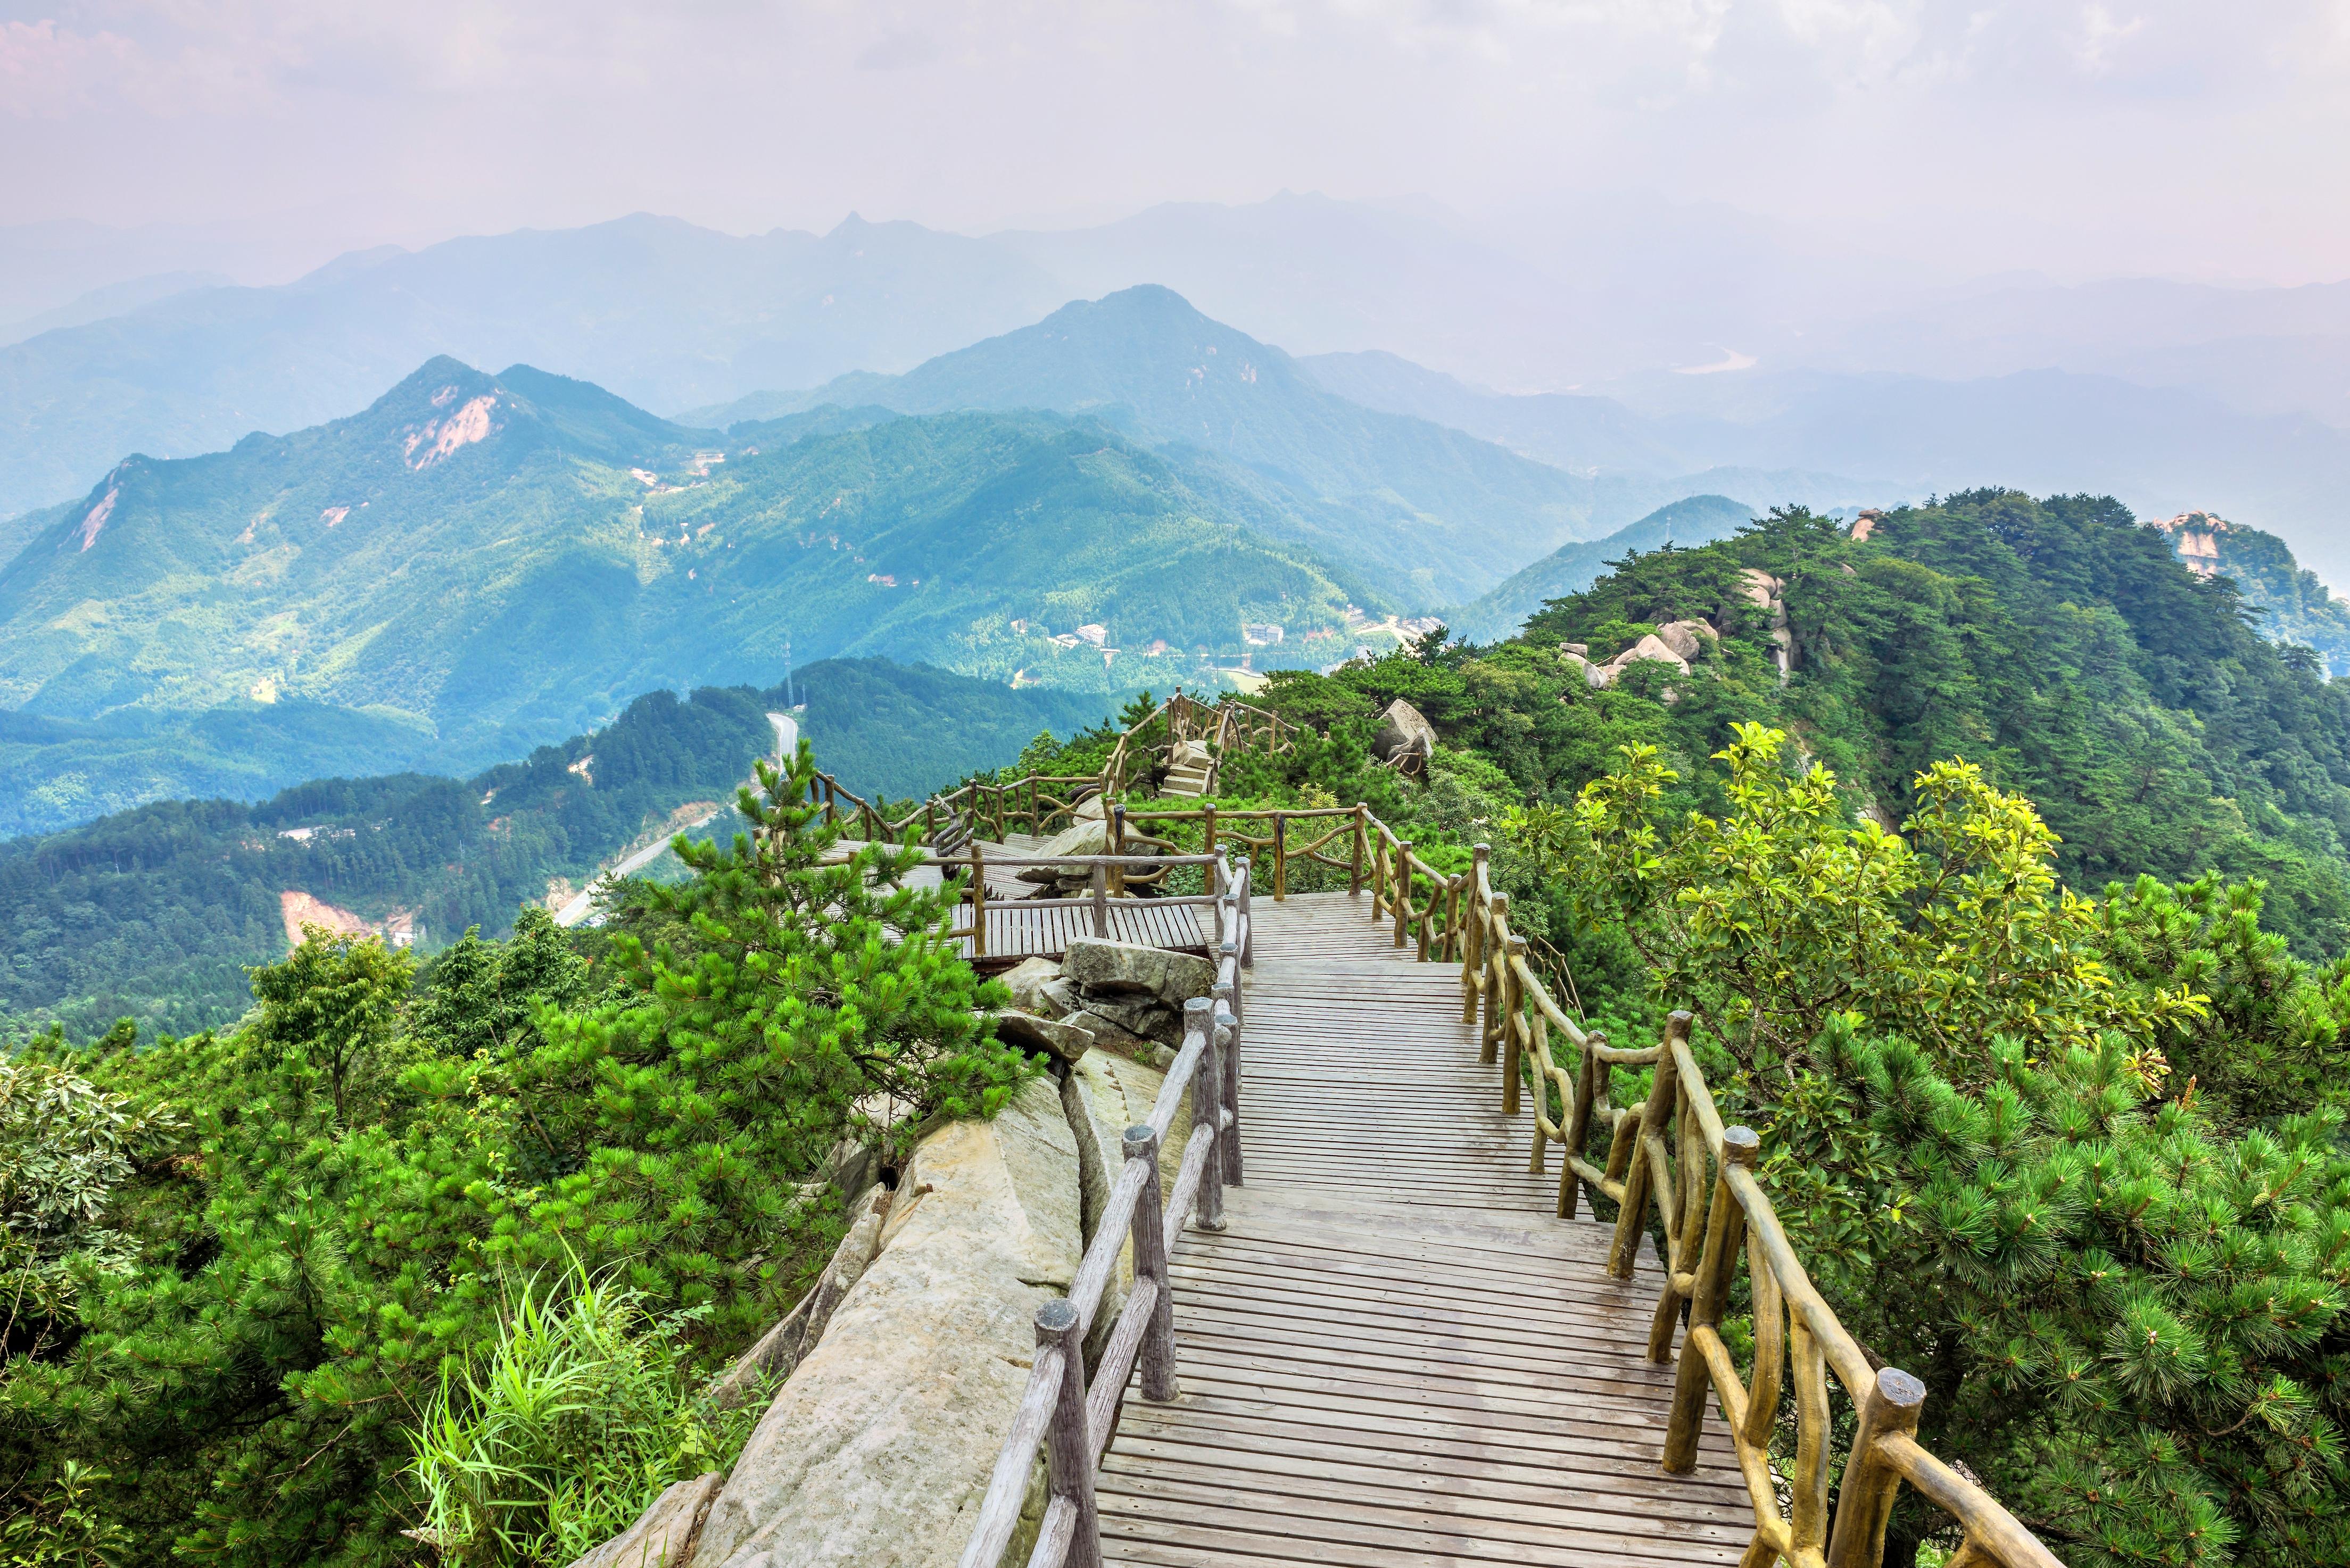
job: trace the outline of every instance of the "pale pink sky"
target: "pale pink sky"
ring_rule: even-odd
[[[302,0],[0,0],[0,212],[129,224],[270,216],[332,248],[661,211],[735,232],[830,225],[849,210],[960,228],[1113,215],[1166,199],[1256,200],[1285,186],[1351,197],[1430,196],[1473,215],[1529,207],[1567,190],[1636,187],[1733,205],[1971,271],[2026,266],[2073,277],[2129,273],[2289,283],[2350,275],[2350,0],[1183,0],[1171,4],[955,0],[907,4],[469,0],[464,5],[320,5]]]

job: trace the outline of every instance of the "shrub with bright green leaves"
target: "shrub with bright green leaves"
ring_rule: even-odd
[[[1526,809],[1508,821],[1523,854],[1553,867],[1577,918],[1623,933],[1648,963],[1655,1002],[1693,1007],[1702,1023],[1697,1044],[1723,1116],[1762,1133],[1764,1182],[1815,1282],[1870,1354],[1926,1381],[1923,1441],[1964,1463],[2076,1567],[2350,1563],[2350,1481],[2341,1438],[2350,1399],[2350,1162],[2338,1154],[2339,1113],[2313,1106],[2243,1131],[2165,1057],[2168,1049],[2226,1075],[2243,1104],[2273,1105],[2293,1087],[2249,1088],[2262,1064],[2302,1063],[2332,1042],[2330,1001],[2257,926],[2258,889],[2138,888],[2104,911],[2056,882],[2054,839],[2031,805],[1959,762],[1927,767],[1901,834],[1845,817],[1827,769],[1786,770],[1778,732],[1742,725],[1725,752],[1727,814],[1666,820],[1657,805],[1672,776],[1651,749],[1634,746],[1567,811]],[[1896,1511],[1887,1561],[1906,1566],[1946,1522],[1913,1495]]]

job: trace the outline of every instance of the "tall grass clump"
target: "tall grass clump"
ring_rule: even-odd
[[[758,1417],[759,1403],[723,1411],[702,1397],[686,1371],[684,1329],[701,1309],[657,1316],[646,1311],[643,1295],[576,1264],[553,1287],[526,1282],[504,1315],[498,1339],[475,1359],[446,1372],[412,1443],[409,1477],[422,1499],[425,1524],[410,1533],[432,1545],[444,1563],[473,1568],[559,1568],[622,1531],[670,1484],[731,1462]]]

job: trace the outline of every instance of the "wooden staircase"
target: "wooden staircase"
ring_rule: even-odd
[[[1162,795],[1197,798],[1207,794],[1212,786],[1216,768],[1215,761],[1207,743],[1203,741],[1191,740],[1177,742],[1170,752],[1169,773],[1159,788]]]

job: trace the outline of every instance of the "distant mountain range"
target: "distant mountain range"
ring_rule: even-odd
[[[1733,535],[1761,509],[1721,495],[1702,494],[1677,501],[1603,539],[1569,545],[1529,565],[1473,602],[1439,613],[1454,634],[1475,643],[1492,643],[1515,636],[1525,620],[1547,601],[1582,592],[1607,572],[1608,566],[1633,552],[1650,553],[1669,545],[1690,549]]]
[[[2210,507],[2281,535],[2325,576],[2350,583],[2336,502],[2350,462],[2350,387],[2337,371],[2350,337],[2350,285],[2260,290],[2130,278],[2061,286],[2034,276],[1973,282],[1720,205],[1675,203],[1631,192],[1472,221],[1428,202],[1362,203],[1293,192],[1242,207],[1176,202],[1093,228],[968,236],[852,219],[829,233],[731,236],[644,214],[574,231],[529,232],[352,254],[292,285],[188,288],[190,272],[248,270],[226,235],[172,244],[133,234],[109,269],[92,235],[0,229],[0,296],[26,338],[0,348],[0,518],[81,493],[126,452],[180,457],[352,414],[427,357],[540,365],[661,411],[721,404],[763,389],[804,389],[857,370],[889,374],[1039,319],[1067,301],[1149,283],[1172,287],[1233,329],[1309,359],[1315,379],[1361,406],[1430,420],[1559,467],[1665,481],[1713,469],[1854,477],[1907,496],[1989,482],[2111,492],[2147,516]],[[1332,355],[1386,354],[1470,382],[1442,412],[1426,387],[1375,390],[1373,368],[1319,362]],[[1846,483],[1781,495],[1824,505],[1862,499]],[[1726,479],[1699,488],[1756,500],[1757,481]],[[1649,493],[1618,523],[1690,491]],[[1484,393],[1472,384],[1547,391],[1531,400]]]
[[[1459,388],[1458,400],[1393,399],[1387,408],[1341,393],[1368,389],[1360,379],[1326,385],[1322,360],[1302,361],[1203,315],[1172,291],[1147,285],[1061,308],[1040,323],[935,358],[899,377],[858,373],[804,392],[768,392],[680,414],[684,422],[743,430],[745,421],[829,407],[880,406],[906,412],[1035,408],[1094,415],[1171,455],[1195,450],[1230,460],[1286,496],[1265,525],[1391,582],[1420,608],[1478,593],[1525,562],[1532,553],[1611,530],[1672,499],[1710,489],[1736,488],[1762,505],[1796,501],[1828,505],[1898,498],[1898,487],[1825,475],[1750,472],[1676,474],[1662,446],[1648,449],[1668,472],[1621,472],[1632,464],[1561,464],[1563,443],[1531,457],[1506,443],[1507,418],[1470,432],[1460,418],[1482,399],[1459,383],[1395,359],[1394,379]],[[1512,400],[1484,395],[1481,401],[1507,410],[1521,401],[1628,414],[1600,399]]]
[[[1094,691],[1216,680],[1212,660],[1251,652],[1244,628],[1283,628],[1260,659],[1327,662],[1352,646],[1349,607],[1378,615],[1396,607],[1377,585],[1252,525],[1263,501],[1219,471],[1193,489],[1183,468],[1093,421],[1034,412],[842,416],[740,428],[731,439],[668,423],[593,386],[517,366],[494,378],[446,358],[432,360],[357,417],[190,461],[124,460],[85,498],[42,514],[0,580],[0,764],[21,805],[0,831],[56,825],[197,787],[251,794],[355,763],[467,771],[598,722],[648,689],[781,678],[788,659],[880,652],[979,676]]]

